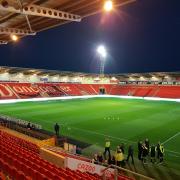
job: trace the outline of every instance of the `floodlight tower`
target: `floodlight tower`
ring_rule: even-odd
[[[97,53],[99,54],[100,62],[100,74],[103,78],[104,74],[105,60],[107,56],[107,52],[104,46],[102,45],[100,45],[97,49]]]

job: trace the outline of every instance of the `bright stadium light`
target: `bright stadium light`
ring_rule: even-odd
[[[106,0],[104,4],[104,9],[106,12],[110,12],[113,8],[113,4],[112,0]]]
[[[97,52],[99,54],[100,62],[100,76],[101,74],[103,78],[104,75],[104,72],[105,60],[107,56],[107,52],[105,47],[102,45],[100,45],[99,47],[98,45]]]
[[[102,57],[101,60],[104,60],[106,58],[107,54],[105,47],[102,45],[100,45],[97,49],[98,54]]]
[[[18,36],[12,34],[11,37],[11,38],[13,41],[17,41],[18,40]]]

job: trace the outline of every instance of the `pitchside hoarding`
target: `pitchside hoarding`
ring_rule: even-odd
[[[82,172],[88,172],[92,174],[97,174],[101,176],[103,175],[103,172],[106,167],[92,163],[83,161],[81,160],[76,159],[67,157],[66,160],[66,167],[72,170],[78,170]],[[105,172],[106,177],[113,177],[114,175],[114,169],[110,168],[108,168]]]

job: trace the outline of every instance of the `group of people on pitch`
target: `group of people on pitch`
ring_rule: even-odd
[[[142,160],[142,162],[146,164],[149,156],[150,158],[152,163],[155,163],[158,158],[159,163],[162,163],[163,162],[164,152],[164,148],[163,143],[162,145],[159,141],[157,145],[152,144],[151,146],[150,143],[148,139],[144,139],[146,140],[144,142],[140,141],[138,143],[138,159],[141,160]]]
[[[111,143],[109,139],[106,139],[105,145],[105,149],[103,155],[100,151],[100,153],[94,155],[93,161],[95,164],[99,164],[106,163],[123,167],[125,166],[126,162],[129,162],[130,157],[132,161],[132,164],[134,164],[134,149],[133,145],[129,145],[128,148],[127,154],[127,158],[125,158],[125,148],[124,144],[118,145],[115,152],[112,156],[111,154],[110,147],[111,147]],[[147,139],[146,138],[144,142],[140,141],[138,143],[138,159],[142,161],[143,163],[147,163],[147,161],[150,157],[152,163],[155,163],[156,161],[156,156],[160,163],[164,162],[163,161],[164,153],[164,149],[163,145],[160,142],[156,145],[158,146],[152,145],[150,146],[149,140]]]
[[[124,156],[125,151],[125,147],[124,144],[119,145],[116,150],[114,154],[112,155],[111,156],[110,146],[111,148],[111,143],[109,139],[106,139],[105,146],[105,150],[103,154],[101,152],[97,154],[94,155],[93,162],[96,164],[105,164],[103,163],[108,164],[115,165],[123,167],[125,166],[125,161],[127,160],[128,162],[130,155],[132,158],[133,163],[134,163],[133,152],[134,154],[133,146],[131,145],[129,146],[128,151],[128,156],[126,160],[125,159],[125,154]]]

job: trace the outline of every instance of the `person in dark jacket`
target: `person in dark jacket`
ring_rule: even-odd
[[[146,146],[148,150],[148,155],[149,153],[150,147],[150,143],[148,138],[146,138],[144,144],[145,142],[145,146]]]
[[[112,155],[108,161],[108,164],[111,165],[115,165],[116,163],[115,156],[113,154],[113,157]]]
[[[139,141],[138,144],[138,159],[141,160],[142,160],[142,150],[143,152],[142,145],[142,141]]]
[[[98,161],[99,163],[103,163],[103,156],[101,152],[99,152],[97,156]]]
[[[155,160],[156,154],[156,146],[154,145],[153,144],[150,148],[150,152],[151,162],[154,163],[155,163],[156,159]]]
[[[128,153],[127,160],[128,163],[130,156],[132,160],[132,164],[134,164],[134,156],[133,158],[134,154],[134,149],[132,145],[130,145],[128,149]]]
[[[77,146],[76,150],[76,154],[77,154],[81,155],[82,153],[82,149],[81,148]]]
[[[145,165],[147,162],[148,149],[145,144],[144,142],[142,145],[142,160]]]
[[[58,123],[56,123],[54,127],[55,132],[58,137],[59,135],[60,125],[59,127]]]
[[[27,129],[31,130],[29,129],[31,129],[31,124],[29,122],[27,125]]]
[[[125,152],[125,146],[123,142],[119,147],[124,155]]]

